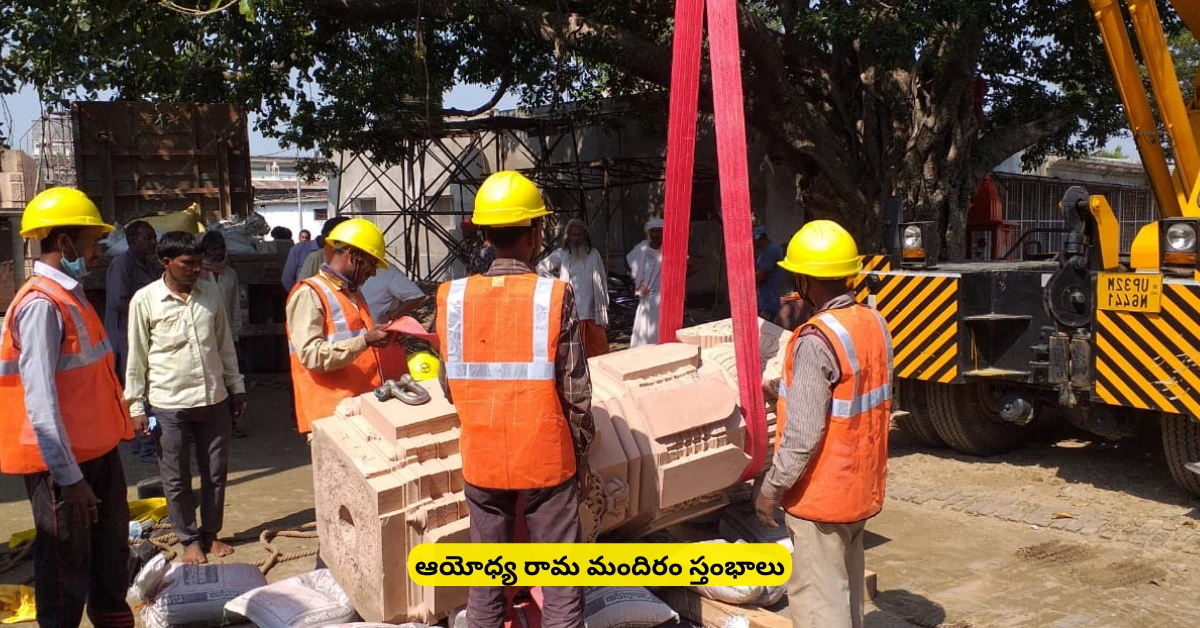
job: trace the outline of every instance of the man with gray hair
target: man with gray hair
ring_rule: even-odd
[[[606,330],[608,323],[608,306],[607,277],[603,260],[598,250],[593,246],[587,226],[582,220],[572,219],[566,224],[564,244],[538,264],[537,271],[541,276],[560,279],[572,286],[584,341],[585,354],[590,358],[609,352]]]

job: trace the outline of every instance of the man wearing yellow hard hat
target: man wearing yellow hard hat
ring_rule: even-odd
[[[0,340],[0,465],[0,473],[23,476],[32,508],[36,532],[33,548],[35,601],[39,626],[59,628],[80,626],[86,603],[89,620],[97,627],[129,627],[135,622],[126,601],[128,516],[125,477],[117,444],[133,438],[134,429],[114,367],[114,357],[101,318],[87,300],[81,281],[101,254],[100,239],[115,228],[104,222],[95,204],[79,190],[59,187],[42,191],[28,203],[22,217],[21,236],[41,244],[31,278],[15,293]]]
[[[297,282],[288,297],[286,311],[292,382],[298,431],[309,435],[313,421],[332,415],[339,400],[371,391],[382,384],[377,350],[395,341],[395,336],[373,322],[368,305],[358,290],[380,268],[388,268],[383,234],[375,224],[361,217],[343,221],[329,233],[327,240],[331,246],[330,261],[322,266],[316,275]]]
[[[582,540],[578,511],[581,486],[588,476],[586,457],[595,433],[591,412],[591,382],[571,285],[554,278],[538,277],[531,265],[542,248],[542,218],[549,214],[535,185],[516,171],[501,171],[488,176],[477,192],[472,219],[495,249],[495,259],[485,273],[442,284],[438,291],[437,331],[443,353],[439,375],[448,398],[454,403],[461,423],[460,448],[472,543],[512,543],[515,519],[523,515],[532,543],[573,543]],[[543,626],[583,626],[583,592],[581,587],[548,587],[544,589]],[[505,623],[504,587],[471,587],[468,598],[467,621],[472,627],[499,628]]]
[[[794,275],[798,294],[814,315],[797,329],[787,346],[778,402],[774,459],[755,501],[758,518],[765,526],[776,528],[775,511],[781,504],[794,547],[793,572],[788,584],[789,607],[794,627],[861,628],[865,572],[863,540],[866,520],[879,513],[884,499],[891,404],[892,344],[886,320],[874,309],[856,302],[849,280],[863,268],[853,236],[833,221],[818,220],[807,223],[792,239],[780,266]]]

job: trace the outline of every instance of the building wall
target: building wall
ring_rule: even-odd
[[[306,198],[301,201],[299,209],[295,200],[268,201],[264,202],[256,201],[256,212],[262,215],[270,227],[282,226],[291,230],[293,240],[298,240],[300,229],[308,229],[312,234],[314,238],[319,235],[323,223],[327,214],[328,202],[326,198]]]

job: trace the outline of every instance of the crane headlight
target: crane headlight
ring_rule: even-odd
[[[920,225],[912,224],[905,227],[903,233],[903,246],[905,250],[923,249],[923,235]]]
[[[1192,253],[1196,252],[1197,237],[1195,228],[1192,224],[1186,223],[1176,223],[1169,226],[1166,231],[1165,248],[1165,253]]]

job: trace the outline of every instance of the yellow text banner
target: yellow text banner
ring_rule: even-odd
[[[791,572],[791,555],[787,548],[777,543],[753,544],[749,543],[547,544],[508,544],[437,543],[417,545],[408,556],[408,573],[413,582],[423,586],[612,586],[629,585],[652,586],[777,586],[786,582]]]

